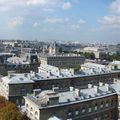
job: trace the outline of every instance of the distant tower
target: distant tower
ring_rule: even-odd
[[[57,43],[55,42],[52,44],[50,44],[49,49],[49,54],[58,54],[59,53],[59,49]]]

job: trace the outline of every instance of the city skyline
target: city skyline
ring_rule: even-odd
[[[47,41],[54,40],[70,41],[89,42],[104,43],[102,42],[109,43],[119,43],[120,23],[120,0],[106,0],[108,1],[102,0],[89,0],[35,0],[23,0],[19,1],[11,0],[0,0],[0,17],[1,15],[0,24],[0,38],[3,39],[18,39],[39,40],[45,40]]]

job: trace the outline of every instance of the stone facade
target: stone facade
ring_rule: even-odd
[[[54,87],[59,87],[60,92],[61,91],[65,91],[68,90],[70,86],[72,86],[76,88],[82,89],[83,88],[87,88],[88,84],[98,85],[100,81],[101,82],[110,84],[113,83],[114,83],[115,79],[113,78],[117,78],[116,79],[120,77],[120,73],[119,72],[115,72],[113,73],[109,73],[97,75],[80,76],[78,77],[63,78],[59,78],[53,79],[49,78],[41,80],[40,80],[29,78],[28,74],[23,74],[24,77],[30,80],[30,82],[33,81],[32,83],[26,82],[28,83],[24,83],[22,79],[21,81],[22,83],[13,83],[15,84],[9,83],[4,83],[4,79],[3,81],[1,77],[0,84],[0,95],[2,95],[6,97],[9,100],[19,105],[22,105],[24,103],[23,100],[23,96],[27,94],[27,93],[31,93],[33,90],[34,89],[50,90],[51,89]],[[15,78],[14,82],[17,81],[17,74],[16,76],[16,80]]]
[[[47,120],[53,116],[56,116],[62,120],[117,120],[119,116],[118,105],[118,97],[116,93],[112,93],[108,94],[100,95],[99,97],[93,96],[95,97],[86,98],[82,100],[83,99],[78,99],[71,101],[71,100],[64,103],[59,103],[53,102],[51,105],[50,102],[45,105],[39,104],[43,101],[41,100],[39,101],[39,97],[35,98],[35,96],[33,95],[25,97],[25,105],[27,116],[32,120]],[[64,97],[64,93],[62,93],[63,95]],[[53,100],[55,100],[54,98]],[[40,98],[41,99],[41,96]],[[35,100],[36,99],[38,100]]]
[[[86,88],[88,84],[91,84],[98,85],[99,82],[107,83],[109,84],[114,82],[114,78],[116,78],[120,77],[120,73],[118,72],[114,72],[116,73],[110,73],[95,75],[89,75],[78,77],[65,78],[49,79],[49,78],[45,80],[36,80],[34,84],[34,89],[38,88],[43,89],[52,89],[53,86],[58,87],[62,90],[66,90],[70,88],[68,87],[71,86],[78,88]]]
[[[53,55],[55,56],[44,56],[40,57],[41,64],[47,64],[61,68],[67,67],[66,68],[74,67],[79,64],[83,64],[85,60],[85,57],[83,56],[79,56],[65,55],[66,56],[62,55],[64,56],[60,55],[61,56],[57,55]]]

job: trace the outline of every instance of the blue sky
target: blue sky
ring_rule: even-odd
[[[18,1],[14,0],[0,0],[0,38],[3,39],[17,39],[38,40],[53,41],[57,40],[68,41],[93,42],[100,43],[106,42],[104,43],[119,43],[120,39],[120,0],[22,0]]]

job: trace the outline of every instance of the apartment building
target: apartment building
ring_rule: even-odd
[[[7,76],[3,77],[1,77],[0,82],[0,95],[4,96],[7,99],[19,105],[24,105],[24,103],[23,96],[27,94],[28,93],[32,93],[34,89],[49,90],[50,90],[54,87],[58,87],[60,92],[67,91],[68,91],[70,86],[80,89],[87,88],[88,84],[98,85],[100,81],[101,82],[111,84],[115,82],[116,80],[120,78],[120,71],[113,71],[106,73],[88,74],[82,74],[84,73],[78,74],[76,75],[72,69],[71,70],[65,69],[59,69],[56,67],[48,65],[41,65],[39,68],[38,73],[36,73],[32,71],[29,73],[22,73],[20,74],[12,73]]]
[[[109,84],[104,84],[100,82],[99,85],[100,86],[93,86],[92,84],[88,84],[88,88],[84,89],[79,89],[71,87],[69,91],[61,92],[58,91],[60,90],[56,87],[50,90],[45,90],[35,89],[33,93],[34,94],[29,94],[23,98],[25,98],[25,107],[27,115],[31,120],[49,120],[53,118],[54,118],[57,120],[117,120],[120,118],[119,115],[119,98],[120,84],[113,84],[107,85]]]
[[[53,55],[41,56],[40,58],[41,64],[47,64],[61,68],[72,68],[79,64],[83,64],[85,60],[85,57],[80,55],[66,54],[68,55]]]

